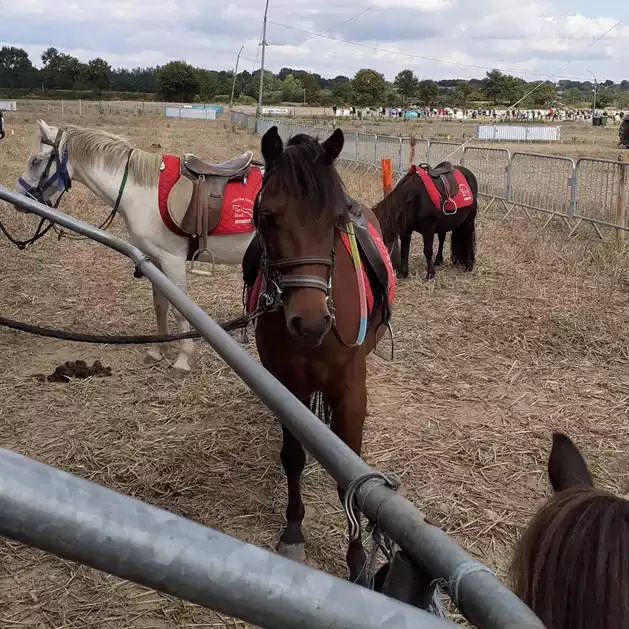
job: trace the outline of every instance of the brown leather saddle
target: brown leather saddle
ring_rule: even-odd
[[[207,250],[207,237],[216,227],[220,220],[225,189],[229,182],[234,180],[245,181],[253,163],[253,152],[249,150],[224,162],[216,164],[205,162],[193,154],[184,154],[180,161],[180,170],[181,176],[170,191],[167,202],[169,216],[178,229],[199,243],[193,256],[191,252],[189,258],[196,259],[200,253]]]
[[[442,209],[445,214],[455,214],[457,210],[456,206],[450,201],[458,189],[458,183],[455,177],[455,169],[450,161],[444,161],[433,167],[427,164],[421,164],[420,167],[427,171],[428,175],[432,178],[436,187],[439,192],[442,199]]]

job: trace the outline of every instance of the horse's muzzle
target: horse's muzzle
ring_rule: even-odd
[[[302,345],[308,347],[316,347],[320,346],[324,338],[331,328],[332,324],[332,316],[328,313],[324,315],[311,318],[307,318],[299,316],[291,316],[287,317],[287,326],[290,334]]]

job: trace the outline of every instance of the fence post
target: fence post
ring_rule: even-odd
[[[617,199],[616,220],[616,224],[622,227],[626,227],[627,211],[624,194],[627,175],[627,166],[623,160],[622,154],[618,154],[618,161],[620,173]],[[616,241],[619,243],[623,243],[626,239],[626,232],[622,229],[616,229]]]
[[[511,201],[512,185],[512,167],[513,169],[512,157],[513,156],[509,155],[506,168],[506,186],[505,197],[507,201]]]
[[[359,160],[359,137],[360,133],[356,131],[355,138],[355,161],[358,162]]]
[[[377,168],[378,160],[378,138],[377,134],[374,134],[374,147],[373,163]]]
[[[403,144],[403,138],[399,136],[398,157],[398,167],[397,172],[402,174],[403,170],[402,164]]]
[[[381,177],[382,181],[383,193],[385,195],[389,194],[393,188],[392,161],[390,158],[383,158],[381,161]]]
[[[569,183],[571,187],[570,213],[570,217],[574,217],[576,213],[577,209],[577,180],[578,170],[580,159],[575,163],[573,162],[572,174],[569,180]]]

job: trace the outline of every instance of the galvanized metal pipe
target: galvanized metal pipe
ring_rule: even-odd
[[[142,252],[125,241],[0,186],[0,197],[38,215],[55,221],[67,228],[104,244],[131,258],[150,281],[157,285],[169,300],[279,419],[342,487],[346,488],[355,479],[374,470],[338,438],[281,383],[232,339],[224,330],[165,276]],[[473,559],[442,531],[426,523],[421,513],[408,501],[390,489],[371,481],[361,486],[355,495],[365,514],[395,540],[431,578],[448,580]],[[470,622],[483,629],[543,629],[543,625],[526,605],[489,572],[474,572],[461,577],[458,589],[458,604]]]
[[[294,629],[299,626],[314,629],[379,629],[386,627],[405,629],[454,629],[455,625],[416,608],[306,566],[127,496],[7,450],[0,449],[0,534],[58,555],[261,626],[276,629]]]

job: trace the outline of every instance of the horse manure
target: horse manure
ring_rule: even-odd
[[[104,367],[99,360],[96,360],[90,368],[85,361],[81,360],[75,361],[68,361],[57,367],[53,373],[47,376],[43,374],[34,374],[34,378],[41,382],[57,382],[68,383],[72,378],[83,379],[91,377],[107,377],[112,375],[111,367]]]

